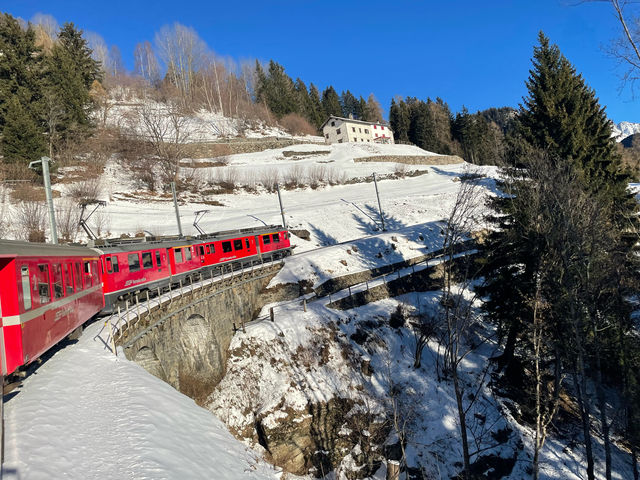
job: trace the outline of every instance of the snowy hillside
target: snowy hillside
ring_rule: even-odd
[[[308,310],[303,312],[300,298],[264,306],[261,317],[268,316],[268,308],[273,306],[277,321],[252,324],[233,338],[226,375],[208,402],[209,412],[120,355],[116,359],[109,350],[109,336],[102,320],[90,325],[77,344],[66,346],[41,365],[6,402],[6,479],[137,479],[273,479],[296,478],[263,460],[277,457],[278,451],[266,452],[256,440],[257,422],[266,430],[308,427],[313,420],[306,405],[340,403],[345,422],[336,431],[346,449],[334,472],[324,478],[343,480],[357,472],[378,480],[385,478],[385,465],[378,462],[361,471],[362,459],[369,455],[380,457],[379,448],[398,439],[380,417],[394,408],[401,412],[410,436],[406,454],[410,467],[420,466],[426,478],[449,478],[460,470],[460,447],[451,384],[436,374],[440,348],[433,339],[426,344],[421,368],[413,368],[414,335],[408,322],[392,328],[389,320],[400,305],[409,316],[427,312],[439,303],[439,291],[409,293],[345,310],[328,307],[330,298],[309,299]],[[294,252],[269,287],[299,283],[316,286],[329,279],[418,257],[438,249],[442,243],[441,221],[448,216],[469,165],[410,146],[345,144],[331,145],[308,144],[227,157],[222,167],[212,159],[185,160],[181,173],[193,175],[192,188],[180,190],[182,224],[187,235],[196,232],[190,224],[196,210],[210,210],[199,224],[206,232],[282,222],[277,197],[268,187],[269,179],[281,181],[286,221],[297,234],[292,235]],[[472,419],[477,450],[487,453],[488,469],[505,468],[514,479],[526,478],[531,456],[532,431],[516,422],[505,401],[494,392],[482,367],[497,353],[494,328],[479,319],[475,335],[486,340],[464,360],[462,382],[476,394]],[[111,236],[147,231],[156,234],[176,234],[177,228],[172,202],[166,192],[146,192],[113,157],[100,180],[101,193],[108,203],[91,221],[93,228]],[[570,431],[554,431],[544,450],[540,479],[580,479],[585,454]],[[481,214],[486,196],[496,193],[496,167],[478,167],[480,189],[475,198]],[[615,479],[631,478],[624,452],[614,448]],[[371,174],[378,174],[378,186],[387,232],[383,232]],[[69,197],[74,182],[59,182],[54,188],[60,193],[55,202]],[[18,215],[16,204],[6,203],[3,211]],[[372,366],[368,376],[360,371],[363,359]],[[226,190],[219,189],[221,177],[233,180]],[[394,273],[394,278],[411,273],[411,268]],[[595,453],[602,459],[602,448],[598,443]],[[347,295],[346,289],[333,298]]]
[[[640,123],[622,122],[617,125],[614,124],[612,127],[612,134],[616,141],[620,142],[629,136],[640,132]]]

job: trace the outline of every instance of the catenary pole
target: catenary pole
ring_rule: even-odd
[[[377,174],[373,173],[373,180],[374,182],[377,199],[378,204],[379,208],[379,212],[382,226],[382,231],[386,231],[383,213],[381,206],[381,204],[379,194],[377,183],[376,175]]]
[[[173,198],[174,205],[176,216],[179,233],[179,237],[182,238],[183,234],[178,205],[175,184],[175,182],[171,182],[171,186]]]
[[[279,185],[280,184],[276,183],[276,186],[278,197],[281,212],[282,220],[282,224],[284,229],[288,229],[287,228],[285,217],[285,213],[283,207]]]
[[[49,216],[51,239],[52,243],[58,244],[58,239],[56,222],[51,189],[49,165],[50,158],[45,156],[40,159],[29,163],[29,168],[33,168],[36,164],[41,164],[44,183],[46,200]]]

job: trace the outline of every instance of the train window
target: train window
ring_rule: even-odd
[[[112,261],[113,269],[114,274],[119,272],[118,257],[114,255],[114,256],[111,257]]]
[[[232,241],[234,242],[234,250],[242,250],[243,246],[242,245],[242,240],[240,239]]]
[[[232,251],[231,241],[226,241],[224,242],[222,242],[222,248],[224,253],[228,253]]]
[[[211,254],[215,253],[215,247],[213,243],[211,245],[210,243]]]
[[[82,290],[83,286],[82,281],[81,270],[81,266],[79,262],[75,263],[75,279],[76,291]]]
[[[57,264],[52,264],[53,278],[53,284],[54,298],[57,299],[62,298],[64,295],[63,281],[62,274],[62,269],[60,264],[56,263]]]
[[[184,262],[183,261],[182,249],[178,248],[176,249],[174,249],[175,264]]]
[[[246,248],[249,249],[250,249],[250,243],[248,238],[245,239]]]
[[[187,247],[184,249],[185,253],[185,261],[187,261],[191,260],[192,256],[191,251],[191,247]]]
[[[205,250],[203,245],[201,245],[197,248],[199,248],[199,253],[202,257],[205,254]]]
[[[270,236],[268,235],[263,235],[263,243],[266,245],[271,243]]]
[[[279,235],[278,233],[274,233],[273,235],[272,233],[272,239],[274,243],[280,242],[279,241]]]
[[[100,280],[98,272],[98,261],[96,260],[92,260],[91,263],[91,275],[92,285],[98,285]]]
[[[156,251],[155,253],[156,261],[156,265],[157,267],[161,267],[162,265],[160,251]]]
[[[205,247],[206,254],[210,254],[211,253],[210,250],[210,246],[208,243]]]
[[[138,253],[128,254],[128,261],[129,271],[132,272],[139,271],[140,269],[140,262],[139,255]]]
[[[21,281],[22,285],[23,301],[24,309],[27,310],[31,309],[32,305],[30,286],[29,275],[29,267],[25,265],[21,267]]]
[[[39,264],[37,276],[39,300],[40,304],[45,304],[51,301],[50,291],[49,276],[49,265],[45,264]]]
[[[83,280],[84,286],[85,288],[90,287],[92,283],[91,274],[91,262],[87,261],[85,261],[83,266],[84,278],[84,282]]]
[[[72,264],[67,263],[63,265],[65,281],[66,293],[67,296],[73,294],[74,292],[72,274],[73,276],[72,269],[73,269]]]
[[[112,273],[113,270],[111,257],[106,257],[105,259],[106,269],[107,273]]]
[[[149,269],[153,267],[153,265],[152,252],[146,252],[142,253],[142,259],[143,269]]]

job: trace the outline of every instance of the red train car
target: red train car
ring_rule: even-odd
[[[121,243],[107,240],[107,245],[99,247],[101,255],[101,266],[103,270],[105,303],[108,311],[120,299],[139,291],[165,287],[170,283],[176,283],[199,272],[206,272],[227,266],[246,265],[283,257],[290,254],[290,243],[287,231],[274,226],[220,232],[196,238],[182,239],[151,239],[127,240]]]
[[[5,376],[15,371],[19,366],[29,364],[70,333],[103,309],[104,303],[98,253],[90,248],[29,243],[4,240],[0,240],[0,293],[1,341],[3,345],[2,372]]]

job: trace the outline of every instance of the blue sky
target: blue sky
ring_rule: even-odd
[[[634,100],[629,88],[621,90],[620,76],[623,72],[603,50],[620,31],[608,2],[582,3],[578,0],[410,1],[313,0],[218,1],[113,0],[97,3],[84,0],[2,0],[0,10],[28,20],[38,12],[53,15],[59,22],[72,21],[81,28],[99,33],[109,45],[118,44],[128,69],[133,67],[132,53],[136,43],[152,39],[163,25],[178,22],[194,28],[214,52],[237,59],[273,59],[282,64],[291,78],[299,77],[322,88],[330,84],[339,92],[348,89],[364,98],[373,92],[387,111],[392,96],[441,97],[456,112],[464,105],[472,112],[494,106],[518,106],[526,92],[524,84],[531,66],[530,60],[538,31],[543,30],[583,75],[600,99],[612,120],[640,122],[640,99]]]

